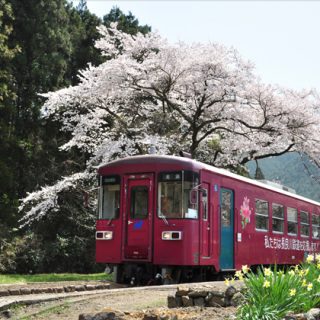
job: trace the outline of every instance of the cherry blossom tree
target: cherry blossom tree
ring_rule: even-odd
[[[283,154],[292,151],[304,152],[319,165],[320,139],[318,135],[320,125],[319,98],[316,92],[312,91],[299,92],[271,85],[265,85],[254,74],[253,65],[241,57],[236,50],[216,43],[188,45],[184,43],[170,44],[156,33],[129,35],[118,30],[114,23],[110,28],[100,27],[101,38],[96,42],[96,46],[108,60],[97,67],[90,66],[79,73],[80,81],[78,85],[42,95],[47,98],[42,110],[43,116],[58,121],[61,125],[61,130],[71,133],[71,139],[60,149],[66,151],[76,148],[87,155],[87,167],[85,171],[64,178],[54,186],[46,187],[29,195],[23,200],[21,208],[27,212],[22,222],[27,223],[39,218],[51,210],[58,210],[56,198],[66,188],[78,188],[81,183],[91,184],[94,180],[96,166],[117,158],[146,153],[149,146],[155,146],[159,154],[175,154],[180,149],[190,152],[193,157],[216,166],[235,169],[249,161]]]

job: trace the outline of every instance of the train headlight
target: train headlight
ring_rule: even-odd
[[[96,239],[99,240],[112,240],[113,238],[113,231],[97,231],[96,234]]]
[[[162,240],[181,240],[182,238],[182,232],[180,231],[163,231],[162,234]]]

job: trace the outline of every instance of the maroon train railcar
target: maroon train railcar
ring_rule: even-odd
[[[280,265],[297,265],[308,254],[320,253],[320,203],[313,201],[276,187],[240,176],[199,162],[188,158],[169,156],[146,155],[130,157],[111,162],[99,168],[99,217],[96,224],[96,261],[110,265],[118,282],[133,281],[148,283],[154,277],[163,277],[174,281],[203,280],[225,272],[240,269],[243,265],[252,266],[275,264]]]

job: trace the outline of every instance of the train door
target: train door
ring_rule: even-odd
[[[220,251],[220,267],[222,270],[233,269],[234,267],[234,198],[233,191],[228,189],[221,188],[220,195],[220,223],[221,237],[220,246],[221,244]]]
[[[124,259],[135,260],[151,261],[152,237],[152,231],[153,185],[153,174],[147,174],[149,175],[129,176],[125,177],[126,182],[125,203],[125,207],[126,213],[125,217],[124,250]]]

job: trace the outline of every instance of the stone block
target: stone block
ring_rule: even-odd
[[[223,307],[224,305],[224,300],[223,296],[219,295],[218,296],[213,294],[211,291],[205,299],[205,302],[207,306],[212,307]]]
[[[32,293],[32,290],[29,288],[22,288],[20,289],[21,295],[27,295]]]
[[[5,317],[3,318],[12,318],[13,314],[11,310],[9,309],[5,310],[4,310],[0,312],[0,317],[3,316]]]
[[[201,297],[203,298],[207,296],[208,295],[208,291],[200,290],[193,290],[189,292],[188,295],[189,297],[193,298],[197,298]]]
[[[99,290],[104,289],[104,284],[98,284],[97,286],[96,284],[96,289]]]
[[[85,286],[83,285],[79,285],[75,286],[75,291],[85,291]]]
[[[182,301],[182,297],[175,297],[176,302],[177,306],[178,307],[182,307],[183,305]]]
[[[209,291],[208,294],[209,295],[210,293],[212,297],[213,296],[224,298],[225,294],[223,293],[225,292],[217,291],[211,290],[213,291]]]
[[[96,286],[94,285],[85,285],[86,290],[91,291],[95,290],[96,288]]]
[[[237,291],[235,287],[231,286],[230,286],[226,289],[225,293],[225,297],[227,298],[231,298]]]
[[[245,298],[242,293],[238,292],[234,294],[230,301],[230,303],[231,305],[236,307],[242,305],[245,300]]]
[[[124,320],[123,314],[122,313],[114,312],[99,312],[101,313],[97,313],[92,319],[93,320]]]
[[[142,319],[145,320],[157,320],[159,319],[157,315],[150,312],[146,314],[145,313]]]
[[[320,319],[320,309],[318,308],[313,308],[309,310],[306,315],[308,320],[316,320]]]
[[[176,292],[176,296],[178,297],[187,296],[190,291],[190,288],[180,287],[178,287]]]
[[[176,308],[177,306],[176,298],[174,296],[170,295],[167,298],[167,304],[168,308]]]
[[[69,291],[67,292],[75,292],[75,286],[73,285],[69,285],[68,287]]]
[[[318,318],[311,317],[313,318],[308,318],[307,313],[302,313],[296,314],[291,312],[287,314],[283,319],[284,320],[314,320]]]
[[[38,294],[43,292],[41,288],[34,288],[31,290],[33,294]]]
[[[197,298],[193,298],[194,307],[195,306],[204,307],[205,305],[205,301],[203,297],[199,297]]]
[[[11,295],[10,294],[8,290],[1,290],[0,293],[0,297],[7,296]]]
[[[182,303],[183,307],[188,307],[193,306],[193,299],[188,296],[184,296],[180,297],[182,298]]]
[[[20,295],[21,294],[20,289],[10,289],[8,290],[10,294],[11,295]]]

